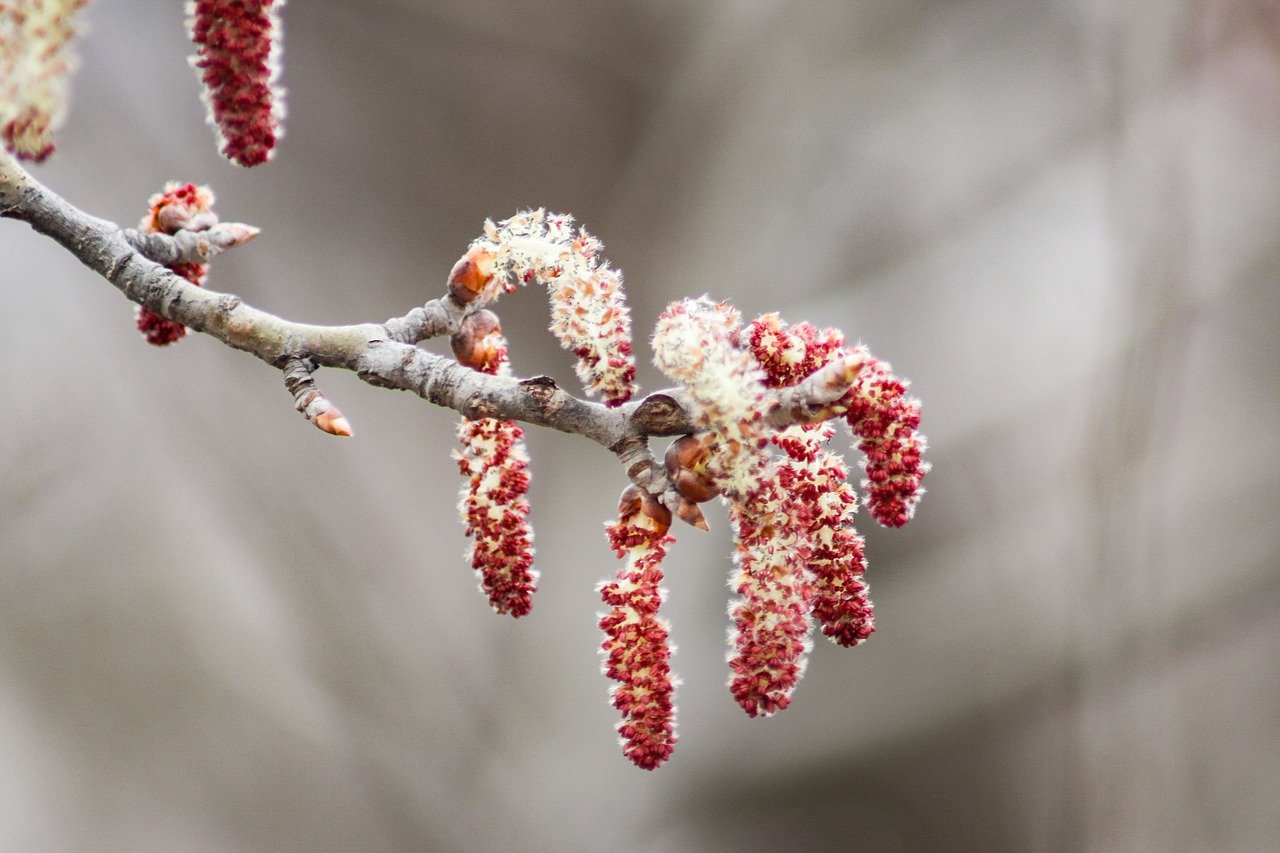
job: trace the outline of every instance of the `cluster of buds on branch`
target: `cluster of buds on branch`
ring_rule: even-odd
[[[172,182],[167,184],[163,192],[155,195],[149,201],[149,210],[140,223],[139,230],[145,233],[175,234],[183,230],[194,232],[203,231],[218,222],[212,208],[214,197],[208,187]],[[149,344],[159,346],[174,343],[187,334],[185,326],[138,305],[136,312],[136,325]],[[167,267],[199,288],[205,283],[208,267],[206,263],[194,261],[173,263]]]
[[[171,344],[193,327],[278,367],[299,411],[327,434],[352,436],[351,424],[316,386],[313,375],[320,366],[350,368],[371,384],[410,390],[462,414],[455,457],[464,482],[459,508],[470,545],[466,555],[493,610],[516,618],[530,613],[537,581],[529,513],[529,460],[518,419],[589,437],[615,453],[630,480],[605,536],[623,565],[601,588],[604,672],[612,680],[624,755],[641,768],[653,769],[669,759],[677,739],[669,628],[659,613],[665,594],[660,585],[674,519],[708,530],[700,505],[718,497],[727,506],[734,539],[728,663],[730,693],[749,716],[767,716],[789,707],[816,629],[841,646],[857,646],[876,629],[865,576],[864,543],[853,522],[860,501],[843,459],[831,449],[837,421],[845,423],[863,460],[862,501],[879,524],[899,528],[914,515],[926,471],[919,405],[887,365],[833,329],[787,324],[772,313],[746,323],[735,308],[707,297],[675,301],[660,315],[651,341],[655,365],[677,386],[638,400],[631,323],[620,274],[604,260],[601,243],[566,215],[529,210],[485,228],[448,275],[447,294],[386,323],[325,327],[293,324],[202,288],[212,256],[254,238],[259,229],[217,220],[210,190],[193,184],[171,184],[154,197],[139,228],[122,231],[73,209],[0,152],[0,215],[23,219],[60,242],[139,304],[137,326],[151,345]],[[269,160],[280,135],[278,0],[196,0],[188,8],[198,67],[225,156],[246,167]],[[63,111],[74,17],[88,0],[0,0],[0,132],[9,151],[39,161],[53,149],[49,134]],[[489,307],[527,284],[544,288],[550,303],[550,331],[576,359],[576,374],[593,403],[565,394],[550,378],[515,379],[499,317]],[[447,333],[455,360],[426,354],[417,343]],[[660,464],[649,440],[673,436]]]
[[[158,235],[161,239],[155,242],[171,251],[171,259],[153,258],[196,287],[204,286],[207,274],[209,259],[216,254],[249,241],[259,234],[259,229],[236,223],[220,223],[213,209],[214,195],[208,187],[187,183],[169,182],[163,191],[150,197],[148,211],[139,224],[137,241],[144,245],[148,235]],[[187,329],[184,325],[140,305],[136,308],[136,325],[148,343],[158,346],[172,344],[185,336]],[[164,241],[165,237],[182,239],[186,246]]]

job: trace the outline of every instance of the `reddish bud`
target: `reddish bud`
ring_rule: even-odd
[[[481,372],[492,373],[506,351],[499,317],[493,312],[483,308],[465,317],[458,332],[450,338],[453,352],[459,363]]]
[[[668,476],[683,497],[696,503],[706,502],[719,495],[720,490],[707,471],[706,464],[710,456],[708,440],[690,435],[686,435],[673,442],[668,448],[665,455],[665,467]]]
[[[326,433],[341,437],[349,437],[354,434],[348,421],[336,407],[320,413],[313,420],[316,426]]]
[[[494,277],[494,255],[482,247],[477,246],[470,249],[452,268],[448,281],[449,291],[456,299],[464,304],[469,304],[484,293],[492,284]]]
[[[645,528],[659,535],[664,535],[669,530],[672,519],[672,512],[654,497],[632,484],[623,491],[619,501],[619,522]]]
[[[186,227],[192,215],[190,208],[183,204],[176,204],[166,203],[156,207],[155,220],[158,232],[168,234],[173,234]]]

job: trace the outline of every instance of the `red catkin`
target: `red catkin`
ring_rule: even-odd
[[[284,0],[194,0],[189,6],[191,39],[198,49],[191,61],[200,74],[209,111],[208,120],[218,129],[222,142],[221,152],[229,159],[247,168],[270,160],[282,134],[283,92],[274,84],[279,74],[280,26],[278,11]]]
[[[529,459],[522,440],[523,432],[515,422],[483,417],[475,420],[463,418],[457,431],[463,448],[453,454],[465,479],[459,506],[466,534],[472,541],[467,557],[480,579],[480,587],[497,613],[519,617],[530,613],[538,575],[534,568],[533,532],[528,519]],[[482,339],[467,341],[471,352],[483,352],[485,356],[472,367],[493,375],[508,372],[506,344],[497,325],[489,326]]]
[[[673,538],[666,533],[671,513],[662,510],[666,517],[655,519],[637,506],[629,512],[624,506],[618,521],[605,527],[609,542],[618,557],[626,561],[614,580],[600,585],[601,600],[610,608],[598,624],[607,636],[601,647],[604,674],[619,683],[612,689],[612,701],[623,717],[617,727],[624,755],[641,769],[653,770],[670,758],[677,740],[675,733],[674,679],[670,667],[671,650],[668,624],[657,615],[663,598],[661,563]]]

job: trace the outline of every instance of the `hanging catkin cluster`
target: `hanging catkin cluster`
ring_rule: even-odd
[[[538,574],[533,568],[533,532],[528,520],[529,504],[526,497],[529,487],[528,456],[523,443],[523,430],[514,422],[493,418],[463,419],[457,429],[462,448],[454,454],[465,482],[459,507],[467,536],[472,539],[468,557],[480,580],[480,587],[497,613],[520,617],[530,612]],[[490,375],[510,375],[506,345],[496,314],[483,309],[468,316],[451,342],[458,362]]]
[[[637,766],[652,770],[670,758],[677,739],[669,627],[661,617],[663,568],[673,517],[707,530],[700,504],[718,497],[727,505],[734,539],[728,666],[732,698],[753,718],[787,709],[805,666],[815,628],[841,646],[857,646],[876,630],[865,579],[864,541],[853,525],[859,501],[843,458],[832,451],[833,421],[845,422],[863,461],[862,500],[879,524],[896,528],[911,520],[923,491],[925,441],[919,433],[920,406],[886,364],[832,329],[786,324],[774,313],[745,323],[736,308],[704,297],[673,302],[659,316],[652,340],[654,363],[677,386],[636,403],[636,362],[622,276],[603,259],[601,242],[567,216],[538,209],[490,222],[448,275],[448,296],[382,326],[397,347],[449,331],[457,363],[492,378],[486,388],[499,396],[514,383],[499,319],[487,306],[530,283],[544,288],[550,302],[550,331],[575,358],[577,379],[604,406],[573,400],[571,429],[543,410],[539,420],[600,440],[624,462],[631,483],[622,494],[617,520],[606,526],[607,543],[622,562],[614,579],[601,585],[604,672],[612,681],[623,752]],[[480,416],[461,420],[455,457],[464,482],[459,505],[470,563],[493,610],[519,618],[531,612],[537,582],[529,504],[529,458],[516,421]],[[281,135],[282,95],[278,88],[281,0],[195,0],[188,5],[189,25],[210,114],[228,159],[248,167],[269,160]],[[65,110],[69,41],[83,0],[0,0],[0,132],[6,148],[25,158],[42,161],[53,149],[50,133]],[[154,197],[138,231],[119,235],[143,253],[198,288],[213,254],[254,238],[257,228],[217,221],[208,188],[176,182]],[[348,419],[317,389],[312,374],[334,356],[291,340],[284,352],[272,354],[299,411],[327,434],[352,436]],[[152,345],[172,344],[187,332],[175,315],[210,333],[212,324],[190,308],[189,291],[169,280],[141,297],[136,326]],[[653,435],[676,435],[659,463],[648,443]],[[483,413],[482,393],[458,410]],[[545,379],[531,382],[548,396],[561,392]],[[414,390],[436,403],[427,379]],[[652,425],[644,428],[640,416],[651,402]]]
[[[719,496],[728,506],[734,538],[729,666],[729,692],[749,716],[766,716],[786,708],[805,667],[814,627],[843,647],[862,644],[876,628],[866,583],[863,543],[853,524],[859,501],[842,458],[831,451],[832,418],[846,421],[865,460],[864,498],[874,518],[889,527],[908,521],[923,491],[919,407],[888,367],[861,347],[849,347],[840,332],[804,324],[789,327],[774,313],[745,324],[732,306],[704,298],[675,301],[659,316],[652,342],[655,365],[679,386],[675,391],[688,409],[694,431],[672,442],[651,492],[633,483],[622,495],[618,520],[606,526],[608,542],[623,563],[614,580],[602,585],[605,674],[618,683],[613,690],[624,754],[641,768],[653,769],[669,758],[676,742],[674,692],[668,627],[658,614],[666,593],[660,587],[673,514],[705,530],[705,520],[695,505]],[[578,357],[577,373],[586,390],[617,406],[635,393],[630,323],[619,276],[600,258],[600,243],[565,216],[533,210],[485,227],[485,233],[455,265],[449,279],[450,294],[470,312],[454,347],[460,361],[479,370],[506,347],[480,343],[497,325],[497,317],[481,307],[531,282],[546,286],[552,309],[551,331]],[[528,611],[533,590],[530,539],[518,533],[528,509],[523,490],[501,490],[504,500],[486,502],[477,498],[477,482],[503,483],[503,461],[511,457],[511,440],[472,428],[462,470],[470,479],[463,510],[483,588],[497,610],[518,615]],[[528,486],[521,451],[518,483]]]
[[[675,731],[674,680],[670,667],[669,626],[657,615],[665,594],[661,565],[668,545],[676,540],[667,534],[672,518],[671,511],[633,485],[623,492],[617,521],[605,526],[609,544],[624,563],[614,580],[600,585],[600,596],[609,610],[598,623],[607,636],[601,647],[604,673],[619,684],[612,689],[613,704],[623,715],[617,727],[625,756],[642,769],[655,769],[671,755],[676,741]]]

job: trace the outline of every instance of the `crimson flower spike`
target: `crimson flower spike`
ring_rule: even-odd
[[[674,692],[676,682],[670,671],[669,625],[657,615],[666,592],[660,587],[663,577],[661,563],[673,538],[667,534],[673,516],[667,508],[632,484],[621,495],[618,521],[605,526],[608,540],[618,557],[626,561],[614,580],[598,587],[603,601],[611,610],[600,618],[599,626],[607,635],[600,649],[604,657],[603,671],[619,684],[612,689],[612,703],[623,715],[618,730],[624,755],[641,769],[654,770],[671,756],[676,742]]]
[[[921,482],[930,467],[921,460],[926,444],[924,436],[918,433],[921,413],[919,401],[906,396],[907,383],[892,375],[889,364],[870,357],[862,377],[851,392],[847,419],[851,429],[859,437],[858,447],[865,455],[867,476],[862,484],[869,509],[878,522],[887,527],[901,527],[910,520],[924,491]]]
[[[863,575],[865,571],[864,541],[854,527],[857,500],[842,458],[826,451],[826,445],[836,432],[828,423],[792,427],[772,440],[787,454],[788,462],[783,471],[783,487],[798,506],[794,516],[803,529],[805,565],[812,583],[812,614],[821,626],[823,634],[841,646],[855,646],[865,641],[875,629],[873,607]]]
[[[473,420],[462,418],[457,431],[463,448],[453,454],[465,479],[459,507],[467,536],[473,538],[467,557],[480,578],[480,587],[497,613],[519,617],[530,613],[538,574],[533,568],[533,532],[528,520],[529,459],[523,443],[523,430],[513,421],[485,418]],[[491,375],[510,375],[507,348],[497,316],[483,309],[467,316],[451,343],[459,363]]]
[[[217,129],[222,141],[221,152],[229,159],[245,167],[255,166],[270,159],[283,132],[284,92],[275,85],[280,71],[281,30],[278,12],[285,0],[194,0],[188,4],[190,34],[198,52],[190,61],[200,74],[209,111],[208,122]]]
[[[729,691],[749,716],[770,715],[789,706],[793,691],[804,671],[809,645],[812,580],[805,565],[810,547],[807,537],[811,511],[785,489],[793,462],[767,455],[768,434],[762,422],[769,381],[751,351],[741,345],[743,334],[739,312],[704,298],[672,304],[660,317],[654,339],[655,361],[668,376],[681,382],[697,408],[696,419],[706,430],[710,454],[703,468],[728,504],[735,538],[735,571],[728,584],[739,596],[730,603]]]
[[[787,707],[806,666],[806,658],[810,648],[810,613],[813,596],[812,579],[806,567],[811,546],[807,538],[809,510],[788,491],[790,459],[774,459],[767,465],[756,486],[738,500],[730,501],[730,516],[734,531],[736,574],[729,583],[740,597],[730,604],[729,613],[733,626],[730,636],[732,648],[728,656],[731,694],[749,716],[768,716]]]
[[[816,425],[791,428],[772,440],[793,462],[787,486],[789,493],[811,508],[807,533],[809,547],[807,567],[813,579],[813,613],[825,635],[841,646],[855,646],[865,641],[875,629],[874,612],[865,579],[864,541],[854,527],[857,498],[847,479],[847,469],[842,459],[824,448],[835,432],[826,422]],[[776,314],[762,316],[752,323],[747,336],[752,352],[773,387],[791,387],[835,360],[843,349],[843,336],[835,330],[820,331],[805,322],[787,329]]]
[[[858,446],[865,456],[866,479],[861,483],[871,515],[884,526],[901,527],[910,520],[923,493],[922,481],[930,466],[921,459],[928,443],[918,431],[921,413],[919,401],[905,395],[909,383],[893,375],[889,364],[872,356],[864,347],[848,348],[840,331],[829,329],[820,332],[806,323],[787,328],[774,313],[757,319],[748,333],[749,343],[760,364],[779,386],[792,385],[833,361],[841,353],[853,354],[861,366],[855,383],[843,398],[825,409],[823,416],[843,415],[858,440]]]

